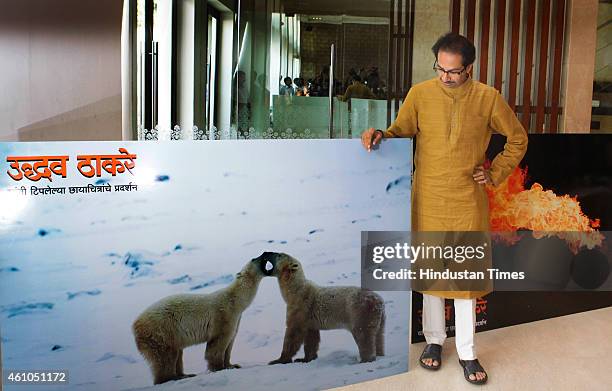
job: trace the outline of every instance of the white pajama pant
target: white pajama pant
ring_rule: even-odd
[[[454,299],[455,317],[455,341],[459,359],[464,360],[471,360],[476,359],[476,354],[474,344],[474,339],[476,316],[475,307],[476,303],[476,299]],[[438,344],[442,346],[447,336],[445,329],[445,299],[434,295],[423,294],[423,331],[427,344]]]

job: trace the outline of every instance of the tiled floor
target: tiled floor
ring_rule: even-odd
[[[404,374],[336,389],[334,391],[366,391],[375,390],[388,391],[411,390],[534,390],[612,390],[612,307],[479,333],[475,336],[479,360],[489,375],[489,380],[485,386],[472,385],[465,381],[457,357],[454,345],[454,338],[447,339],[442,355],[443,364],[441,370],[434,372],[425,370],[418,365],[418,358],[425,343],[411,345],[410,358],[411,371]]]

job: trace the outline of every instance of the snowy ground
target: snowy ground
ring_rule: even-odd
[[[76,154],[115,153],[122,145],[138,155],[134,178],[128,174],[101,180],[116,184],[138,183],[138,192],[8,198],[5,191],[0,206],[0,327],[4,369],[70,369],[70,390],[190,390],[204,387],[208,390],[312,390],[332,387],[399,373],[408,370],[409,314],[409,292],[380,292],[386,302],[387,317],[386,336],[387,355],[368,365],[358,363],[358,350],[348,331],[323,331],[319,359],[307,364],[265,365],[280,355],[284,330],[285,306],[274,278],[265,278],[252,305],[243,314],[231,360],[244,368],[208,373],[204,356],[204,345],[188,348],[184,355],[186,373],[198,373],[196,377],[153,387],[149,369],[136,349],[131,332],[131,323],[144,308],[166,295],[185,292],[208,293],[226,286],[246,262],[266,251],[286,252],[301,260],[308,278],[321,285],[360,285],[360,230],[409,230],[410,179],[406,178],[412,165],[409,140],[386,141],[379,151],[366,154],[358,140],[314,141],[288,141],[175,143],[114,143],[0,144],[0,173],[9,169],[4,155],[38,155],[71,154],[67,179],[54,179],[50,186],[82,186],[88,183],[76,170]],[[9,186],[6,174],[0,180],[0,189]]]

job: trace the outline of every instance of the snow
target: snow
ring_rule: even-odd
[[[14,202],[23,208],[0,207],[0,326],[4,369],[70,369],[70,383],[60,389],[89,390],[192,390],[204,387],[208,390],[312,390],[334,387],[408,371],[410,292],[379,292],[386,302],[386,355],[371,363],[360,364],[357,348],[349,332],[342,330],[322,331],[319,358],[312,362],[268,366],[268,362],[280,356],[285,328],[285,307],[275,278],[263,278],[253,304],[243,313],[231,360],[243,368],[209,373],[204,358],[205,344],[184,350],[185,371],[198,376],[153,387],[149,368],[136,349],[130,324],[145,308],[162,297],[178,293],[210,293],[227,285],[247,262],[266,251],[287,252],[302,262],[307,278],[321,285],[360,285],[361,230],[409,230],[411,147],[410,140],[387,140],[378,150],[367,154],[357,140],[288,140],[274,141],[176,143],[26,143],[0,144],[2,172],[7,171],[6,155],[70,155],[67,179],[54,177],[53,182],[20,182],[17,186],[83,186],[89,183],[138,184],[138,192],[23,196]],[[121,146],[138,155],[134,173],[86,179],[76,171],[76,154],[115,153]],[[0,189],[16,186],[6,174],[0,180]],[[60,387],[36,387],[42,390]]]

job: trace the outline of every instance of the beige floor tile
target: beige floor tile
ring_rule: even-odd
[[[475,386],[465,381],[458,361],[454,344],[454,338],[450,338],[445,342],[442,359],[444,364],[438,372],[428,371],[418,366],[418,358],[425,343],[411,344],[410,359],[410,371],[404,374],[335,389],[333,391],[349,391],[458,390],[536,390],[540,391],[549,390],[559,391],[564,390],[612,390],[612,307],[607,308],[478,333],[476,339],[479,360],[490,376],[488,383],[483,386]]]

